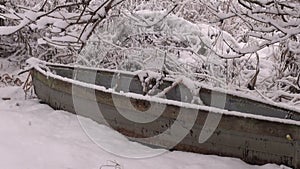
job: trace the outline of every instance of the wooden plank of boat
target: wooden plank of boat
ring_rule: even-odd
[[[31,71],[35,91],[38,97],[44,102],[56,109],[61,109],[90,118],[99,123],[109,123],[109,126],[134,140],[147,144],[165,147],[175,144],[177,145],[172,149],[207,154],[213,154],[240,158],[245,161],[252,164],[260,164],[273,163],[282,164],[300,169],[300,131],[299,112],[294,111],[273,105],[256,101],[252,99],[239,97],[236,95],[227,93],[224,110],[207,106],[218,106],[211,103],[212,93],[219,95],[225,95],[220,91],[213,91],[210,89],[202,87],[199,94],[201,99],[206,106],[184,106],[167,102],[156,102],[142,97],[130,98],[131,103],[135,109],[129,107],[121,104],[116,107],[114,99],[122,100],[127,99],[126,95],[117,94],[108,90],[103,90],[93,89],[88,85],[83,85],[67,79],[72,79],[75,74],[81,73],[81,76],[76,76],[78,81],[89,83],[94,82],[97,86],[102,86],[108,89],[112,87],[114,75],[118,74],[119,80],[119,84],[115,91],[132,92],[139,94],[143,94],[143,88],[138,77],[130,73],[121,73],[110,71],[81,68],[76,68],[68,66],[48,65],[51,70],[57,74],[55,76],[41,69],[34,67]],[[188,114],[181,124],[189,124],[194,117],[189,113],[196,110],[197,114],[195,122],[187,135],[178,144],[169,140],[158,139],[154,136],[165,132],[171,125],[175,123],[179,114],[183,110]],[[148,123],[135,123],[127,119],[118,112],[120,110],[136,112],[136,109],[141,110],[147,110],[150,105],[166,106],[159,119]],[[199,136],[209,112],[217,115],[222,113],[222,118],[216,129],[208,140],[203,143],[199,143]],[[180,101],[185,97],[187,102],[193,97],[184,86],[176,86],[166,94],[167,100]],[[89,110],[89,107],[95,100],[101,112],[101,117],[97,112]],[[166,81],[160,86],[162,89],[172,85],[173,81]],[[74,97],[78,100],[81,105],[74,106]],[[286,116],[292,114],[291,119],[285,119]],[[181,133],[168,133],[173,136]],[[151,114],[145,114],[145,116],[154,116]],[[230,111],[239,111],[240,113],[232,112]],[[185,93],[179,90],[186,90]],[[76,87],[76,93],[73,92]],[[91,76],[91,72],[95,77]],[[186,95],[183,97],[179,95]]]

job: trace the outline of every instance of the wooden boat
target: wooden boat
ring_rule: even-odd
[[[204,105],[190,104],[192,95],[188,88],[181,84],[175,85],[171,79],[162,81],[164,82],[158,87],[162,90],[173,85],[166,94],[166,98],[158,99],[143,95],[143,86],[137,74],[107,70],[93,69],[51,64],[32,59],[29,63],[33,65],[31,72],[35,93],[42,101],[48,104],[55,109],[61,109],[88,117],[99,123],[110,123],[108,125],[133,140],[146,144],[170,148],[169,145],[175,145],[171,148],[175,150],[240,158],[246,162],[259,165],[269,163],[281,164],[296,168],[300,168],[300,113],[295,110],[259,101],[255,99],[238,96],[238,94],[229,92],[225,93],[220,90],[215,90],[202,86],[199,90],[199,96]],[[150,105],[166,106],[159,119],[145,123],[135,123],[127,119],[118,112],[122,111],[129,112],[146,111]],[[188,124],[193,122],[187,134],[178,143],[169,139],[163,139],[154,136],[163,133],[179,119],[177,117],[182,111],[186,117],[180,120],[181,124]],[[204,125],[209,115],[223,115],[216,128],[206,142],[200,143],[199,138]],[[222,106],[213,103],[212,98],[221,96],[225,96],[225,104]],[[91,102],[96,102],[102,114],[101,116],[95,112],[90,110]],[[115,100],[129,100],[133,106],[123,105],[115,105]],[[74,103],[74,98],[81,101],[79,106]],[[169,135],[181,134],[175,132],[168,132]],[[117,79],[114,83],[114,78],[117,73]],[[191,112],[196,112],[196,116],[193,116]],[[95,81],[95,85],[89,84]],[[146,116],[152,114],[143,114]]]

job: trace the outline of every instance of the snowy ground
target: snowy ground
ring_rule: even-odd
[[[90,139],[81,126],[77,116],[64,111],[55,111],[47,105],[39,103],[39,99],[26,99],[23,91],[21,87],[0,87],[0,168],[11,169],[95,169],[102,168],[102,169],[113,168],[115,164],[110,161],[116,161],[122,169],[154,169],[158,168],[169,169],[230,169],[234,168],[241,169],[277,169],[285,167],[272,164],[261,166],[255,166],[249,165],[238,159],[181,152],[169,152],[149,158],[131,159],[133,158],[124,158],[108,152],[104,150]],[[94,131],[98,133],[98,138],[93,138],[101,141],[101,144],[111,148],[119,149],[126,153],[139,152],[143,154],[159,152],[160,151],[146,147],[136,143],[130,142],[119,134],[103,125],[99,125],[88,119],[80,118],[82,122]],[[0,60],[0,65],[2,64],[0,71],[0,75],[7,72],[11,74],[18,72],[18,68],[4,60]],[[10,100],[4,100],[1,98],[10,98]],[[27,77],[25,75],[22,80]]]
[[[257,168],[266,169],[270,169],[283,168],[276,165],[270,164],[263,166],[252,166],[245,163],[238,159],[220,157],[181,152],[173,152],[165,153],[156,157],[140,159],[131,159],[119,157],[105,151],[98,146],[86,135],[79,122],[76,116],[63,111],[56,111],[46,105],[42,104],[36,99],[24,100],[24,94],[21,88],[15,87],[0,88],[1,97],[10,97],[11,100],[0,100],[0,164],[1,168],[12,169],[42,169],[76,169],[96,169],[103,165],[112,165],[110,161],[116,161],[125,169],[136,169],[140,168],[147,169],[161,168],[166,169],[213,169],[230,169],[234,168],[245,169],[253,169]],[[120,137],[121,141],[117,141],[119,147],[127,148],[130,143],[113,131],[102,125],[97,125],[92,121],[86,119],[97,131],[101,130],[103,142],[115,144],[112,140]],[[102,167],[105,168],[115,168],[113,167]]]

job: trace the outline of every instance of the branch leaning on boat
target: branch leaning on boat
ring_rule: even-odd
[[[189,90],[193,97],[191,101],[192,104],[196,104],[203,105],[203,103],[200,98],[199,95],[200,86],[196,85],[196,82],[188,78],[183,76],[173,77],[173,83],[169,86],[161,90],[157,88],[163,83],[164,78],[167,76],[162,73],[160,73],[148,70],[144,70],[146,71],[141,71],[137,74],[143,87],[143,94],[161,98],[164,98],[168,92],[169,92],[176,87],[180,85],[182,85]]]

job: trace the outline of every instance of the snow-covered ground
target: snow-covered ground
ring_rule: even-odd
[[[275,169],[284,167],[271,164],[260,166],[251,166],[237,159],[182,152],[168,152],[154,157],[137,159],[123,158],[110,153],[98,146],[86,135],[79,122],[77,116],[64,111],[55,111],[47,105],[39,103],[38,99],[31,99],[25,100],[23,89],[16,87],[0,88],[0,96],[12,98],[9,100],[0,100],[0,164],[1,168],[10,169],[49,169],[97,169],[103,166],[102,168],[115,168],[104,165],[114,165],[111,161],[116,161],[125,169],[140,169],[138,168],[149,169],[159,168],[168,169],[213,169],[230,169],[234,168],[245,169]],[[102,125],[99,125],[90,120],[85,119],[94,129],[98,131],[103,142],[107,144],[118,144],[117,147],[123,147],[126,151],[126,148],[130,147],[134,148],[134,146],[127,146],[132,144],[114,131]],[[143,145],[137,145],[138,148]],[[119,140],[114,140],[120,138]]]

